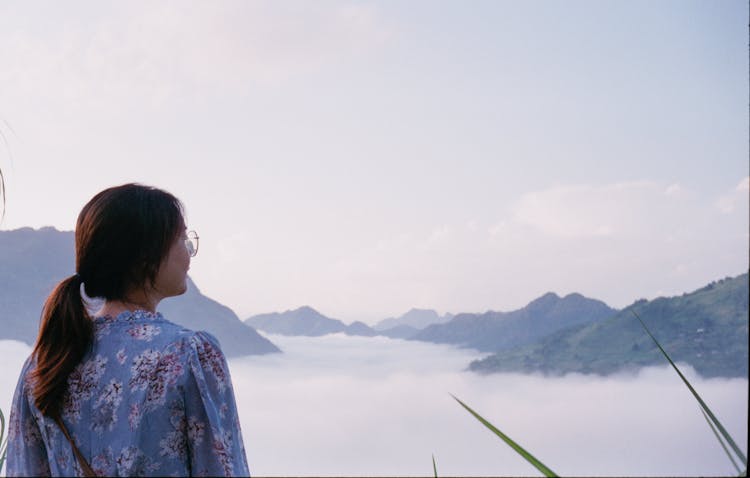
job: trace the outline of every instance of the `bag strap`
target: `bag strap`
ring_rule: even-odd
[[[90,478],[97,477],[97,475],[90,466],[78,449],[71,437],[66,427],[59,416],[55,418],[58,425],[62,429],[63,433],[71,445],[74,453],[82,470],[85,477]]]

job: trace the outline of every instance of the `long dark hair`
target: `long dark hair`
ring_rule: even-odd
[[[32,353],[36,361],[36,368],[31,374],[35,404],[44,415],[55,417],[60,414],[68,377],[87,351],[93,341],[93,324],[87,312],[85,303],[80,291],[82,283],[86,295],[111,300],[123,300],[129,291],[145,286],[148,280],[153,287],[162,260],[184,227],[184,209],[180,201],[168,192],[155,188],[131,183],[101,191],[84,206],[78,217],[75,234],[76,264],[77,273],[60,282],[46,300],[42,312],[39,334]]]

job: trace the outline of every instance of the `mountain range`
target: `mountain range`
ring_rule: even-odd
[[[421,330],[393,319],[387,319],[370,328],[360,322],[348,325],[339,320],[328,318],[308,306],[280,313],[265,314],[252,317],[245,322],[267,332],[288,335],[317,336],[340,332],[352,335],[383,335],[411,340],[473,348],[492,354],[469,364],[468,370],[484,374],[502,372],[559,374],[574,372],[604,375],[624,370],[666,363],[632,313],[640,315],[673,358],[689,364],[706,377],[745,377],[748,372],[748,273],[714,282],[696,291],[669,298],[662,297],[651,301],[640,300],[622,310],[613,309],[603,302],[574,293],[561,297],[550,291],[519,309],[508,312],[489,311],[481,314],[462,313],[445,319],[432,310],[419,314],[434,321]],[[398,324],[385,330],[381,327]]]
[[[381,335],[389,337],[474,348],[478,350],[493,352],[520,345],[531,343],[556,331],[575,324],[593,322],[613,315],[616,311],[600,301],[586,298],[578,294],[571,294],[562,299],[552,292],[533,301],[523,308],[512,312],[497,312],[491,311],[481,314],[438,315],[434,310],[412,309],[400,317],[384,319],[371,328],[362,322],[354,322],[348,325],[340,320],[327,317],[308,305],[292,310],[255,315],[245,320],[246,324],[270,334],[313,337],[334,333],[343,333],[348,335],[369,336]]]
[[[398,327],[406,327],[415,331],[423,329],[429,325],[443,323],[447,322],[453,318],[453,314],[447,313],[441,316],[436,311],[429,309],[423,309],[413,308],[401,316],[396,318],[387,318],[382,320],[373,326],[373,329],[377,331],[384,331]]]
[[[449,344],[476,349],[482,351],[494,352],[534,342],[556,331],[573,325],[593,323],[612,316],[616,311],[601,301],[587,298],[579,294],[571,294],[562,298],[551,292],[534,300],[521,309],[509,312],[499,312],[491,311],[481,314],[462,313],[455,316],[447,323],[431,325],[409,337],[410,340]]]
[[[74,237],[72,232],[62,232],[50,227],[37,230],[26,228],[9,231],[0,231],[0,321],[0,339],[11,339],[33,344],[36,338],[42,305],[47,296],[58,282],[75,273],[74,250]],[[159,304],[158,310],[169,320],[195,330],[205,330],[215,335],[222,345],[222,349],[227,356],[262,354],[280,352],[279,348],[251,328],[242,323],[232,310],[201,294],[192,280],[188,279],[188,291],[181,296],[166,299]]]
[[[362,322],[354,322],[348,325],[337,319],[328,318],[309,306],[302,307],[280,313],[276,312],[256,315],[244,320],[245,324],[268,333],[292,336],[307,336],[312,337],[335,333],[344,333],[348,335],[371,336],[378,335],[375,331]]]
[[[384,319],[371,328],[362,322],[345,323],[325,316],[308,306],[284,312],[255,315],[242,322],[231,309],[203,295],[189,277],[187,293],[161,302],[158,310],[170,320],[195,330],[206,330],[218,337],[227,356],[271,353],[280,351],[273,343],[256,332],[255,328],[272,334],[314,336],[337,333],[360,336],[383,336],[473,348],[490,354],[469,364],[468,370],[480,373],[508,372],[558,374],[571,372],[605,374],[665,362],[635,318],[635,313],[640,316],[675,360],[688,363],[704,376],[746,377],[748,373],[748,277],[746,273],[739,276],[715,281],[698,290],[673,297],[663,297],[650,301],[640,300],[621,310],[613,309],[603,302],[574,293],[561,297],[551,292],[532,301],[524,307],[510,312],[461,313],[440,315],[433,310],[413,309],[400,317]],[[38,230],[23,228],[0,233],[0,339],[13,339],[32,344],[36,336],[42,303],[57,282],[74,272],[73,233],[44,228]]]
[[[392,338],[408,338],[419,332],[419,330],[433,323],[441,323],[451,319],[452,315],[448,314],[441,316],[433,310],[417,309],[412,309],[400,317],[384,319],[372,327],[362,322],[357,321],[347,324],[340,320],[328,317],[309,306],[303,306],[296,309],[283,312],[275,312],[255,315],[245,319],[245,323],[259,330],[272,334],[277,334],[291,336],[308,336],[312,337],[335,333],[342,333],[354,336],[373,336],[380,335]]]
[[[640,300],[607,318],[590,323],[582,323],[559,330],[532,343],[500,351],[470,364],[469,369],[479,373],[513,372],[527,373],[536,372],[556,375],[574,372],[606,375],[618,371],[667,363],[638,321],[636,315],[641,318],[673,360],[690,364],[697,372],[706,377],[748,377],[748,273],[736,277],[719,280],[692,292],[673,297],[661,297],[650,301]]]

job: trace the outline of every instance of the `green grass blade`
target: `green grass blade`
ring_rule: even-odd
[[[456,397],[451,395],[455,400],[484,425],[509,445],[514,450],[535,467],[543,474],[548,477],[558,477],[555,473],[540,461],[489,422]]]
[[[0,453],[0,472],[2,472],[4,465],[6,457],[7,449],[7,447],[3,447],[2,451]]]
[[[742,474],[742,471],[736,463],[734,458],[731,453],[727,448],[723,441],[720,437],[715,427],[708,417],[705,412],[701,408],[701,411],[706,421],[717,439],[738,473]]]
[[[735,442],[729,434],[685,377],[650,331],[637,313],[631,309],[631,311],[641,324],[644,329],[654,342],[699,403],[702,409],[708,416],[726,441],[732,448],[735,453],[740,459],[747,469],[747,459]]]
[[[435,459],[433,453],[432,457],[432,461],[434,474],[434,478],[438,478],[438,476],[437,472]]]
[[[4,415],[1,408],[0,411],[0,472],[2,471],[6,457],[7,451],[7,446],[8,438],[5,434],[5,420]]]

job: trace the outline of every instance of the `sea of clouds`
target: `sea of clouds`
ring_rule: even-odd
[[[260,475],[431,475],[434,454],[439,475],[538,475],[535,470],[455,402],[451,395],[457,396],[561,475],[724,475],[737,474],[706,424],[692,395],[668,366],[643,369],[638,373],[605,377],[574,375],[556,378],[510,374],[480,376],[463,370],[472,359],[482,356],[477,351],[377,337],[371,338],[336,335],[314,338],[269,336],[285,353],[232,359],[230,365],[251,473]],[[684,364],[683,371],[744,451],[747,447],[748,379],[703,379]],[[21,365],[31,348],[16,341],[0,341],[0,354],[6,358],[0,381],[0,407],[7,412]]]

